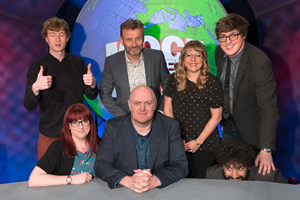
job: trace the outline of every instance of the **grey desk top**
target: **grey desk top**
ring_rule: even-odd
[[[126,188],[109,189],[106,183],[97,178],[88,183],[81,185],[69,185],[38,188],[29,188],[26,182],[21,182],[5,184],[0,184],[0,200],[16,200],[20,199],[29,200],[46,200],[67,199],[74,200],[91,199],[112,200],[116,199],[145,200],[151,199],[170,200],[168,199],[177,200],[191,200],[195,199],[210,200],[242,200],[282,200],[289,199],[293,200],[300,199],[300,185],[293,185],[274,183],[251,181],[238,181],[216,180],[192,179],[183,179],[178,182],[161,189],[156,189],[140,194],[138,194]]]

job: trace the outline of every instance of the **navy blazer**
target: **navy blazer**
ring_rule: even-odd
[[[254,145],[258,148],[266,148],[275,149],[276,137],[276,132],[279,119],[279,112],[276,91],[276,83],[273,75],[272,64],[270,60],[263,51],[252,45],[246,42],[244,47],[244,51],[240,61],[234,85],[233,98],[233,114],[238,129],[244,141]],[[218,46],[215,52],[215,56],[217,68],[217,77],[220,78],[225,59],[223,50]]]
[[[114,117],[121,116],[130,112],[129,110],[128,101],[130,93],[130,88],[128,78],[125,55],[124,51],[122,51],[117,53],[106,58],[105,62],[105,66],[102,74],[99,95],[100,93],[100,98],[105,107]],[[157,107],[159,110],[163,110],[163,96],[161,96],[160,85],[163,89],[166,85],[169,77],[169,73],[163,53],[160,51],[146,48],[143,49],[143,53],[145,68],[146,81],[146,85],[153,89],[157,99]],[[111,97],[114,87],[116,90],[117,97],[115,101],[112,96]]]
[[[120,181],[124,176],[131,176],[134,174],[133,170],[138,169],[138,165],[134,134],[133,126],[131,120],[131,113],[121,117],[111,119],[106,122],[105,128],[96,159],[94,168],[96,176],[97,177],[107,182],[109,187],[113,188],[116,182]],[[152,174],[160,179],[162,188],[185,177],[188,173],[188,165],[179,129],[179,123],[174,119],[165,116],[156,111],[154,116],[150,138],[149,163],[149,168]]]

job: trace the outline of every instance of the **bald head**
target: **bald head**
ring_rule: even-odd
[[[148,124],[152,122],[153,116],[156,109],[157,101],[156,102],[156,97],[152,89],[145,85],[140,85],[132,90],[128,103],[131,113],[132,122],[135,123],[144,124]]]
[[[129,100],[129,102],[134,94],[135,96],[135,93],[143,92],[145,93],[150,92],[153,100],[156,101],[156,97],[152,89],[146,85],[140,85],[136,87],[132,90],[132,91],[130,95]]]

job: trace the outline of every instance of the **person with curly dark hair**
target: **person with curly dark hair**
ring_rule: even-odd
[[[249,180],[262,181],[284,183],[288,183],[288,179],[284,177],[281,173],[277,168],[269,174],[263,175],[257,171],[260,168],[255,166],[254,163],[257,153],[253,146],[243,141],[239,140],[230,140],[225,142],[217,149],[216,154],[216,159],[219,164],[208,168],[206,174],[205,178],[210,179],[216,179],[239,180]]]

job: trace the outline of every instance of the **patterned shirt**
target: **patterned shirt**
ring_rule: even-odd
[[[74,164],[72,168],[71,175],[74,175],[79,174],[85,172],[87,172],[94,176],[95,174],[94,170],[94,166],[93,166],[95,162],[96,155],[90,151],[92,150],[90,149],[88,149],[85,153],[79,152],[81,151],[75,150],[77,151],[77,155],[76,155],[74,160]]]
[[[211,75],[207,78],[204,88],[200,89],[197,88],[195,83],[190,81],[186,78],[187,84],[184,90],[178,92],[177,87],[178,82],[175,78],[175,72],[170,77],[167,84],[164,94],[172,99],[172,106],[174,118],[180,122],[180,127],[182,136],[187,142],[195,139],[199,136],[209,120],[210,120],[211,116],[210,108],[218,108],[223,107],[223,90],[220,81],[215,77]],[[216,129],[204,142],[199,149],[203,149],[207,151],[214,151],[219,143],[218,131],[216,127]]]
[[[141,54],[140,58],[137,64],[135,65],[130,61],[125,52],[126,64],[127,68],[128,78],[130,88],[130,92],[136,87],[140,85],[146,85],[146,81],[145,68],[143,54]]]

